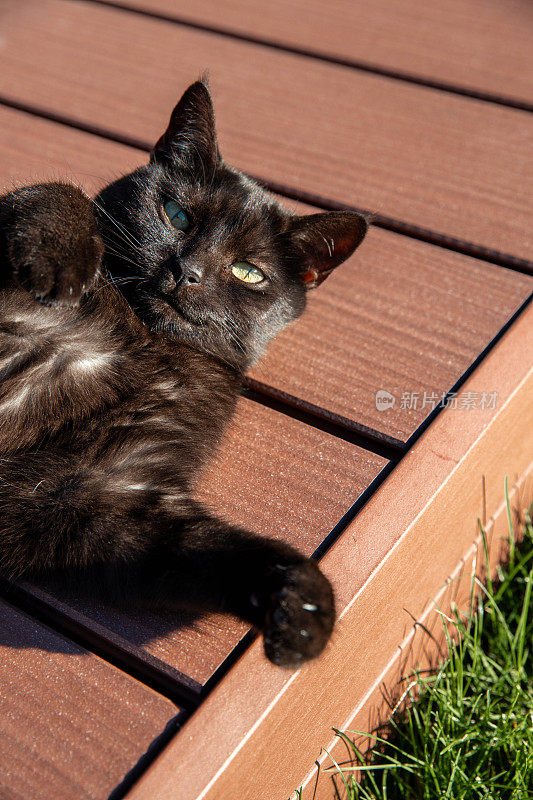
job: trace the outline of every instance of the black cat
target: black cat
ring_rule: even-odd
[[[145,603],[173,606],[185,595],[197,607],[225,609],[263,627],[265,652],[275,664],[294,665],[319,654],[335,623],[332,588],[315,563],[290,546],[232,526],[208,514],[190,495],[201,468],[211,459],[234,410],[244,373],[276,334],[304,311],[306,290],[317,285],[353,252],[366,233],[366,222],[358,213],[334,212],[301,217],[289,214],[255,183],[223,162],[218,151],[212,103],[207,86],[198,81],[184,93],[147,165],[107,187],[92,204],[79,190],[65,183],[24,188],[0,198],[0,566],[10,577],[38,575],[59,569],[70,575],[92,570],[107,591]]]

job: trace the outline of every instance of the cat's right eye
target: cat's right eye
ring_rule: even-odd
[[[167,201],[164,205],[164,211],[170,222],[173,227],[180,231],[185,232],[190,229],[190,222],[188,217],[183,208],[175,201]]]
[[[255,284],[262,282],[265,278],[265,274],[258,268],[247,262],[236,262],[231,267],[233,275],[241,281],[246,283]]]

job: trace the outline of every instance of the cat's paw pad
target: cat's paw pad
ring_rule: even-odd
[[[279,566],[275,581],[276,587],[270,597],[270,603],[266,612],[263,635],[265,652],[270,661],[279,666],[295,667],[319,655],[329,639],[334,623],[335,616],[333,592],[331,586],[314,561],[308,561],[294,566]]]

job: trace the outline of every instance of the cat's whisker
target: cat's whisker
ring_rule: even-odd
[[[142,266],[130,258],[121,251],[110,245],[106,242],[104,242],[106,251],[106,253],[113,255],[117,257],[122,261],[126,262],[139,269]]]
[[[117,277],[113,277],[111,282],[116,285],[133,281],[142,282],[147,282],[149,279],[136,276],[124,276],[119,278]]]
[[[107,235],[103,236],[104,240],[107,244],[111,244],[117,248],[121,249],[122,252],[127,255],[131,254],[143,256],[143,252],[142,248],[138,247],[120,235],[120,231],[110,231]]]
[[[222,322],[225,327],[236,337],[241,344],[243,344],[243,342],[240,330],[236,322],[230,317],[226,317]]]
[[[94,198],[92,202],[100,212],[104,214],[121,234],[125,241],[137,250],[140,249],[140,242],[136,241],[132,234],[120,223]]]
[[[231,326],[229,318],[222,320],[212,320],[220,333],[229,333],[230,337],[239,350],[244,353],[246,352],[246,348],[245,344],[236,328]]]
[[[107,235],[103,234],[102,237],[105,247],[106,253],[116,256],[122,261],[130,263],[133,266],[142,271],[143,269],[142,264],[136,261],[132,257],[132,249],[129,245],[127,248],[119,241]]]
[[[105,238],[104,239],[104,243],[106,252],[128,260],[133,263],[135,263],[127,254],[127,252],[120,248],[113,242]]]
[[[117,220],[111,215],[108,211],[96,198],[92,198],[92,202],[98,210],[106,216],[112,223],[116,227],[129,239],[134,243],[134,239],[131,233]]]

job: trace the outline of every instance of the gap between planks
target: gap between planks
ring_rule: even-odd
[[[504,335],[526,310],[533,299],[533,291],[528,296],[450,388],[441,402],[433,409],[404,442],[375,429],[363,425],[314,405],[298,397],[289,394],[251,378],[246,378],[244,394],[250,399],[284,414],[386,458],[395,466],[412,447],[440,413],[444,410],[447,399],[457,393],[474,371],[497,344]]]
[[[122,671],[182,708],[185,716],[201,702],[201,696],[193,691],[191,679],[183,675],[180,683],[155,670],[151,670],[148,665],[140,661],[130,654],[116,646],[107,638],[98,636],[93,630],[77,624],[74,620],[47,602],[26,591],[23,586],[12,583],[0,575],[0,598],[52,630]]]
[[[117,0],[80,0],[84,2],[99,5],[177,25],[283,52],[361,71],[399,81],[409,83],[460,96],[533,113],[533,103],[492,92],[466,88],[450,82],[430,79],[399,69],[391,69],[363,60],[340,57],[316,48],[298,46],[251,34],[247,34],[225,26],[210,24],[175,14],[171,15],[145,8],[139,8]]]

